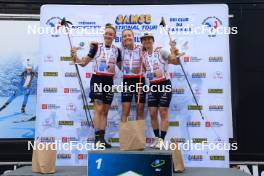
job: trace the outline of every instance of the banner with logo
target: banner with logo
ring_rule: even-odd
[[[232,123],[230,85],[229,39],[227,34],[214,32],[228,26],[228,6],[217,5],[166,5],[158,6],[142,5],[120,6],[102,6],[82,5],[78,6],[68,5],[46,5],[41,7],[40,32],[40,49],[38,91],[36,137],[42,141],[60,141],[60,144],[67,144],[73,142],[85,143],[94,141],[94,131],[86,119],[82,103],[81,95],[75,68],[71,61],[69,41],[60,23],[63,16],[71,22],[70,37],[74,47],[78,47],[78,56],[83,57],[89,52],[89,42],[94,41],[103,42],[102,28],[107,23],[111,23],[117,28],[117,35],[114,44],[119,47],[121,39],[121,33],[123,29],[130,28],[135,32],[135,43],[140,44],[140,34],[145,31],[151,31],[155,37],[155,46],[162,46],[169,51],[169,38],[166,31],[169,30],[173,39],[176,39],[177,47],[186,54],[180,58],[200,107],[197,107],[180,66],[169,65],[169,71],[173,86],[173,96],[169,110],[169,128],[166,140],[173,138],[179,142],[197,144],[213,142],[222,145],[227,142],[232,130]],[[216,149],[194,150],[189,147],[183,153],[186,166],[201,167],[228,167],[229,161],[229,152]],[[118,146],[118,125],[121,115],[121,93],[115,93],[113,102],[108,117],[106,137],[114,146]],[[87,151],[78,149],[74,147],[71,151],[59,150],[57,156],[57,165],[87,165]],[[79,67],[87,98],[89,94],[89,83],[92,73],[92,63],[84,67]],[[154,135],[150,123],[150,119],[146,106],[145,110],[146,128],[146,147],[152,142]],[[115,84],[120,84],[122,80],[122,75],[118,69],[115,78]],[[162,29],[159,25],[163,16],[168,28],[162,34]],[[135,103],[131,111],[131,118],[135,117]],[[89,103],[89,108],[93,116],[93,105]],[[204,33],[201,32],[201,26],[208,31]],[[204,121],[199,112],[200,108],[204,116]]]
[[[17,20],[11,19],[13,20],[1,20],[0,23],[1,26],[0,31],[1,44],[0,45],[0,107],[0,139],[11,138],[34,138],[35,134],[36,104],[37,67],[39,35],[30,35],[28,32],[28,26],[35,26],[39,27],[39,21],[29,21]]]

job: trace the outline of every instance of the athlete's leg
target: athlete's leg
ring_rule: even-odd
[[[135,94],[135,98],[137,105],[137,119],[139,120],[143,120],[144,118],[144,108],[146,97],[146,92],[144,92],[142,87],[145,85],[145,80],[143,77],[142,80],[140,81],[142,81],[141,85],[139,84],[138,83],[137,92]],[[139,95],[138,91],[140,92],[140,96],[138,97],[138,93]],[[139,78],[137,82],[139,83]],[[138,104],[138,99],[139,97],[139,102]]]
[[[153,130],[153,131],[157,130],[159,131],[158,115],[158,107],[149,107],[149,110],[151,119],[151,123]],[[156,137],[160,137],[158,136],[160,135],[156,136]]]
[[[159,110],[161,120],[160,123],[161,131],[161,135],[160,137],[164,140],[167,133],[168,127],[169,127],[168,116],[168,107],[160,107]]]
[[[24,97],[21,109],[21,112],[24,113],[25,112],[25,108],[27,104],[29,95],[30,95],[30,89],[25,89],[24,92]]]
[[[104,104],[103,107],[104,105],[103,110],[103,117],[101,122],[100,123],[100,129],[105,130],[107,126],[107,119],[109,110],[111,106],[111,104]]]
[[[126,122],[130,113],[131,103],[132,102],[123,102],[122,105],[122,113],[121,120],[122,122]]]
[[[107,118],[108,114],[111,104],[104,104],[102,120],[100,123],[101,138],[101,142],[104,143],[106,148],[111,148],[111,146],[105,139],[105,133],[107,125]]]
[[[7,105],[11,103],[17,96],[18,95],[16,91],[9,97],[9,98],[6,102],[5,104],[0,107],[0,111],[2,111],[5,107],[6,109]]]
[[[102,126],[101,124],[104,118],[104,104],[102,100],[96,99],[94,101],[94,118],[93,118],[95,130],[101,130],[101,126]]]
[[[138,103],[136,109],[137,107],[137,120],[144,120],[144,103]]]
[[[159,103],[159,111],[161,119],[160,123],[161,129],[161,138],[164,140],[166,136],[169,125],[168,118],[168,112],[172,96],[172,92],[170,91],[167,92],[163,91],[165,92],[160,92]],[[171,84],[170,80],[168,80],[163,84],[166,85],[171,85]]]

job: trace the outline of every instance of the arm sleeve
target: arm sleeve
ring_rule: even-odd
[[[163,60],[167,61],[170,54],[169,51],[166,50],[162,48],[160,51],[161,55]]]
[[[94,57],[98,49],[98,45],[93,44],[90,48],[89,52],[87,56],[91,58],[95,58]]]
[[[19,75],[22,79],[24,77],[25,73],[25,71],[24,71]]]

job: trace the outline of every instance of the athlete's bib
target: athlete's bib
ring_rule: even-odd
[[[112,75],[112,77],[115,73],[115,66],[117,61],[118,53],[118,49],[113,45],[109,48],[105,47],[104,44],[98,44],[98,50],[94,58],[95,59],[94,72],[97,74],[101,74]]]
[[[151,82],[159,81],[168,79],[169,77],[168,73],[167,72],[168,63],[162,59],[160,51],[161,47],[157,48],[152,53],[150,56],[146,51],[144,54],[144,61],[146,68],[146,76],[150,81]]]
[[[130,50],[126,48],[122,48],[122,65],[123,77],[129,78],[130,77],[135,77],[140,76],[141,62],[141,47],[136,45],[135,45],[133,50]]]
[[[31,74],[27,74],[26,77],[23,87],[26,88],[28,87],[31,81],[32,77],[32,75]]]

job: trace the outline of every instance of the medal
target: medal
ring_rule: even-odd
[[[99,66],[99,70],[101,71],[105,71],[108,67],[109,62],[111,54],[112,54],[112,45],[111,45],[109,50],[108,53],[105,45],[104,43],[104,52],[103,57],[105,58],[105,62],[101,62]]]
[[[147,77],[149,80],[153,80],[154,76],[153,73],[147,73]]]
[[[129,65],[130,63],[129,68],[130,72],[134,71],[133,70],[133,57],[134,57],[133,53],[134,55],[133,51],[133,50],[129,52],[130,58],[130,60]]]
[[[106,69],[106,63],[105,62],[101,62],[99,65],[99,70],[100,72],[104,72]]]
[[[116,68],[112,65],[110,66],[109,64],[107,67],[107,71],[110,73],[114,73],[115,69]]]
[[[125,74],[128,74],[130,70],[128,66],[124,66],[126,67],[123,67]]]
[[[153,53],[153,51],[151,55],[147,54],[147,60],[149,64],[150,70],[149,72],[151,72],[147,74],[147,78],[148,76],[149,80],[153,80],[155,78],[162,78],[163,76],[163,74],[161,70],[160,69],[160,65],[158,60],[155,59],[159,56],[158,55],[157,53]],[[154,64],[155,66],[155,70],[154,69]],[[158,68],[156,68],[157,67],[158,65]]]
[[[152,56],[153,52],[151,55],[151,58],[147,52],[147,58],[149,65],[151,74],[152,73],[154,72],[153,65],[153,61]],[[152,75],[152,77],[153,77],[153,76]]]

